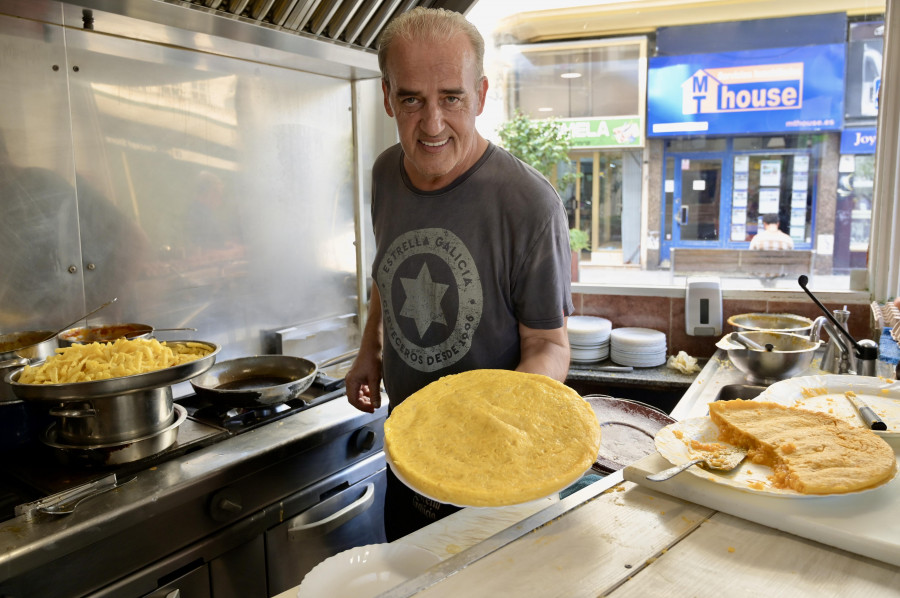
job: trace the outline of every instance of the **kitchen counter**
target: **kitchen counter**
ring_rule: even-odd
[[[466,509],[400,540],[436,551],[443,561],[417,578],[382,594],[382,598],[484,596],[549,597],[611,596],[617,598],[656,596],[836,596],[897,597],[900,586],[900,567],[788,533],[625,480],[648,468],[666,465],[654,454],[624,472],[617,472],[502,529],[486,527],[480,535],[472,532],[487,512],[504,510]],[[673,412],[678,419],[706,414],[706,403],[727,387],[747,386],[745,378],[719,353],[708,361]],[[815,366],[808,374],[819,373]]]
[[[638,367],[629,372],[613,372],[605,371],[601,368],[618,365],[608,359],[592,364],[571,364],[567,378],[567,383],[576,382],[589,382],[618,387],[634,387],[650,389],[687,390],[699,374],[686,374],[663,365],[655,367]],[[699,360],[701,366],[707,360]]]
[[[639,401],[669,413],[673,410],[697,377],[698,373],[686,374],[666,366],[632,368],[631,372],[604,371],[604,367],[618,365],[609,360],[591,364],[571,364],[565,383],[584,396],[598,394]],[[701,366],[706,360],[701,360]]]

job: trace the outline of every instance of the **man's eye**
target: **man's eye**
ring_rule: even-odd
[[[455,104],[460,102],[461,100],[459,97],[455,96],[449,96],[444,100],[448,103],[451,104]]]

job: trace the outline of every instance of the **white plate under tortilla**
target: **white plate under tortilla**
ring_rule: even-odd
[[[307,573],[299,587],[298,598],[371,598],[420,575],[440,562],[440,557],[422,548],[400,543],[367,545],[347,550],[324,560]]]
[[[472,505],[449,502],[445,500],[436,498],[418,488],[417,486],[406,479],[394,464],[387,447],[385,447],[385,457],[387,465],[400,481],[410,489],[424,497],[442,504],[448,504],[459,507],[492,508],[514,506],[522,504],[526,504],[551,497],[578,481],[582,476],[591,471],[591,467],[580,473],[572,479],[560,483],[559,487],[550,492],[545,496],[517,503],[490,505]]]
[[[771,468],[745,460],[731,472],[709,471],[696,465],[689,468],[681,475],[690,474],[715,483],[731,487],[744,492],[775,497],[800,499],[833,498],[856,495],[878,489],[897,477],[896,467],[894,476],[881,484],[855,492],[832,494],[803,494],[791,489],[776,488],[768,479],[773,473]],[[718,440],[718,427],[707,417],[699,417],[679,421],[660,430],[655,437],[655,444],[660,454],[674,465],[679,465],[693,460],[696,456],[690,447],[691,440],[706,443],[716,442],[726,444]]]
[[[874,431],[874,433],[885,438],[900,438],[900,382],[885,378],[849,375],[820,375],[792,378],[774,383],[754,399],[807,410],[826,413],[860,427],[866,426],[850,401],[845,397],[844,392],[852,392],[875,412],[886,423],[887,431]]]

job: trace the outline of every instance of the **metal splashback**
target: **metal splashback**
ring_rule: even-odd
[[[160,333],[160,339],[196,338],[221,344],[221,359],[267,352],[267,334],[283,327],[358,311],[358,275],[372,257],[357,258],[357,244],[371,233],[367,208],[358,205],[369,195],[367,170],[381,150],[397,141],[393,125],[383,112],[378,78],[352,81],[281,63],[296,55],[123,15],[92,9],[94,29],[83,27],[83,7],[65,2],[0,1],[0,140],[1,252],[5,258],[0,279],[0,332],[56,328],[115,296],[119,300],[90,321],[144,322],[158,328],[195,327],[196,333]],[[116,5],[177,8],[183,13],[198,12],[153,0],[124,0]],[[354,49],[353,54],[375,60],[371,55]]]

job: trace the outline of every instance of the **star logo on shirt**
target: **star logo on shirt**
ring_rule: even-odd
[[[411,318],[415,321],[417,330],[421,339],[433,322],[446,325],[446,321],[441,305],[441,301],[449,285],[434,282],[428,268],[424,263],[416,279],[406,278],[401,278],[401,283],[406,294],[406,298],[399,315]]]

